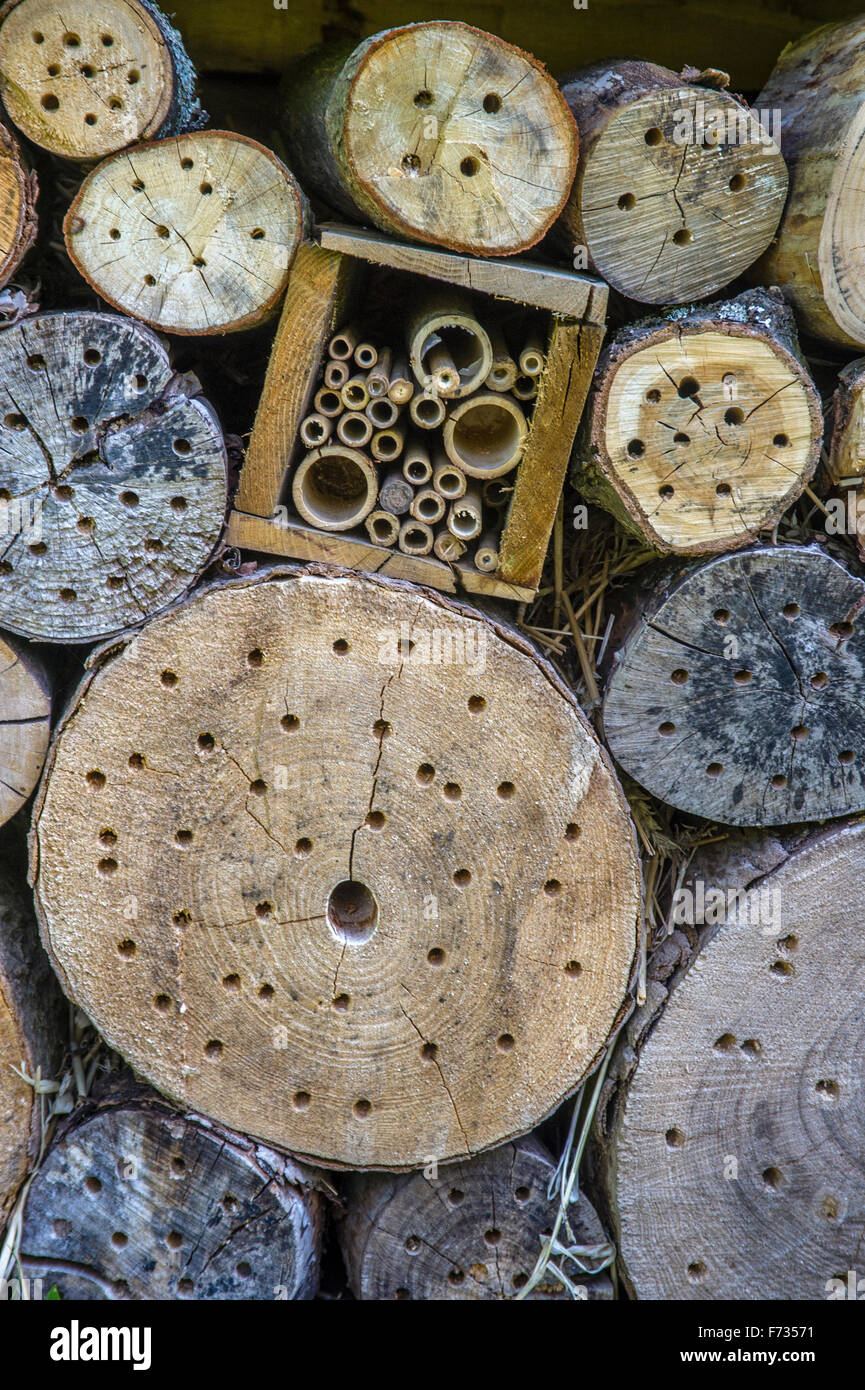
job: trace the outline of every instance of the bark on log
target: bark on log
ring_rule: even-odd
[[[347,1186],[347,1214],[338,1231],[353,1294],[359,1300],[485,1300],[511,1298],[527,1283],[542,1247],[542,1236],[554,1224],[555,1204],[547,1200],[547,1188],[556,1167],[547,1150],[531,1136],[463,1163],[441,1167],[431,1179],[422,1173],[398,1176],[364,1174],[353,1177]],[[599,1219],[584,1193],[569,1214],[576,1238],[591,1246],[606,1240]],[[552,1270],[528,1297],[537,1301],[568,1296]],[[603,1274],[574,1281],[585,1286],[588,1299],[611,1299],[611,1280]]]
[[[4,285],[14,273],[35,239],[37,231],[36,203],[38,192],[38,181],[35,173],[30,172],[23,158],[19,143],[5,126],[0,125],[0,286]]]
[[[0,633],[0,826],[17,813],[32,793],[41,772],[49,744],[51,727],[51,686],[47,671],[43,663],[20,643]]]
[[[200,126],[206,119],[195,96],[196,75],[178,33],[151,0],[63,0],[11,0],[0,11],[0,96],[12,121],[29,140],[66,160],[95,161],[141,140],[166,137]]]
[[[16,506],[26,518],[4,542],[0,570],[0,625],[36,640],[81,643],[139,623],[183,594],[207,565],[219,540],[227,502],[227,455],[219,424],[194,377],[175,377],[160,340],[140,324],[109,314],[84,312],[33,316],[0,334],[0,374],[2,475],[10,514]]]
[[[865,583],[817,546],[758,547],[674,572],[625,603],[610,646],[612,669],[604,697],[603,722],[609,747],[624,769],[652,794],[687,812],[734,825],[776,825],[841,816],[865,808],[865,736],[861,716],[861,688],[865,649]]]
[[[858,358],[844,366],[838,376],[838,385],[834,395],[832,409],[832,432],[827,452],[826,471],[830,485],[836,486],[846,483],[859,485],[865,471],[865,358]]]
[[[54,748],[35,814],[31,865],[46,942],[68,991],[136,1070],[171,1097],[226,1124],[329,1164],[398,1169],[467,1156],[529,1129],[577,1087],[623,1013],[640,931],[639,867],[628,809],[605,754],[566,688],[520,636],[439,596],[400,582],[276,567],[252,579],[221,581],[147,627],[89,677]]]
[[[602,506],[632,533],[661,553],[698,554],[735,549],[756,539],[759,532],[770,529],[799,496],[819,461],[823,422],[821,402],[800,355],[793,316],[779,292],[756,290],[721,304],[699,306],[625,327],[601,356],[582,434],[575,449],[574,484],[587,499]]]
[[[133,147],[107,159],[88,175],[69,208],[64,224],[65,245],[74,266],[107,303],[164,331],[180,334],[222,334],[252,327],[272,316],[286,288],[293,258],[310,222],[307,201],[292,174],[272,152],[254,140],[231,132],[203,131]]]
[[[580,158],[573,188],[556,233],[570,258],[578,247],[586,247],[593,268],[624,295],[646,303],[684,303],[711,295],[747,269],[766,248],[778,225],[787,188],[787,174],[780,150],[746,105],[723,91],[710,89],[688,76],[643,61],[601,62],[563,78],[562,91],[580,127]]]
[[[39,941],[31,896],[5,867],[0,873],[0,1232],[21,1184],[37,1156],[40,1137],[40,1100],[20,1072],[33,1079],[38,1067],[44,1079],[56,1079],[67,1031],[68,1009]]]
[[[814,833],[790,855],[777,843],[755,854],[716,845],[711,871],[701,870],[682,905],[697,911],[698,928],[712,889],[717,893],[716,925],[699,928],[703,947],[693,959],[691,921],[664,944],[667,975],[676,956],[670,999],[652,1027],[669,986],[649,977],[649,1004],[629,1022],[618,1057],[619,1068],[600,1104],[595,1169],[604,1179],[608,1211],[626,1282],[637,1299],[740,1300],[820,1300],[847,1296],[848,1272],[858,1266],[865,1209],[861,1136],[864,1122],[861,1084],[863,961],[860,932],[865,903],[860,865],[865,846],[865,827],[861,822]]]
[[[139,1087],[124,1099],[121,1094],[79,1110],[57,1135],[27,1195],[21,1239],[21,1259],[25,1274],[42,1280],[44,1289],[56,1285],[62,1300],[132,1299],[265,1300],[312,1299],[318,1288],[323,1199],[292,1160],[192,1115],[183,1116]]]
[[[782,146],[790,175],[790,191],[776,238],[753,272],[761,283],[782,286],[805,330],[838,346],[865,345],[865,263],[859,230],[860,188],[865,167],[865,103],[863,98],[865,19],[859,18],[839,24],[824,26],[785,49],[758,100],[759,107],[779,112]]]
[[[286,73],[283,127],[290,160],[306,188],[356,221],[370,221],[387,232],[478,255],[503,256],[526,250],[541,239],[561,211],[573,180],[577,150],[577,128],[554,82],[535,59],[499,39],[459,21],[434,21],[381,31],[351,50],[331,45],[295,60]]]

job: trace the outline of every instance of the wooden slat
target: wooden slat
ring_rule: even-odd
[[[401,243],[376,232],[344,225],[322,224],[315,233],[320,244],[325,250],[342,252],[378,265],[422,275],[550,311],[556,314],[600,324],[604,324],[608,293],[606,284],[594,278],[522,260],[485,260],[413,244]]]

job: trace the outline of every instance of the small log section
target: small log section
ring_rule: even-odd
[[[467,253],[501,257],[523,252],[541,240],[563,208],[575,173],[578,143],[576,124],[554,81],[537,60],[492,35],[458,21],[439,21],[383,30],[352,50],[334,43],[297,58],[285,73],[283,129],[289,160],[305,187],[354,221],[371,222],[386,232]]]
[[[14,273],[35,239],[37,232],[36,200],[38,193],[38,183],[35,173],[30,172],[24,159],[18,142],[7,128],[0,123],[0,286],[6,283]]]
[[[513,1297],[528,1281],[542,1247],[542,1236],[552,1227],[556,1206],[547,1200],[547,1188],[556,1167],[547,1150],[531,1136],[460,1164],[443,1166],[432,1179],[421,1173],[397,1176],[362,1174],[349,1179],[346,1190],[347,1214],[338,1231],[353,1294],[359,1300],[499,1300]],[[587,1246],[606,1240],[599,1219],[584,1193],[568,1214],[576,1239]],[[612,1299],[611,1279],[604,1275],[574,1280],[585,1287],[586,1299]],[[536,1301],[568,1297],[552,1271],[528,1297]]]
[[[208,563],[220,538],[227,501],[227,455],[220,427],[195,378],[174,376],[164,347],[146,327],[112,314],[83,312],[34,316],[0,334],[0,436],[6,515],[18,520],[4,539],[0,567],[0,625],[35,640],[87,642],[136,624],[184,594]]]
[[[4,868],[0,874],[0,1231],[37,1154],[40,1136],[40,1102],[21,1072],[34,1079],[37,1068],[41,1068],[42,1079],[56,1079],[63,1054],[63,1041],[67,1033],[68,1008],[38,938],[31,897],[18,877]]]
[[[780,112],[781,139],[790,177],[790,192],[776,238],[753,272],[761,283],[782,286],[804,331],[843,347],[865,345],[865,263],[859,230],[859,190],[865,169],[865,101],[863,97],[865,20],[861,17],[840,24],[825,25],[784,50],[757,104]]]
[[[865,473],[865,364],[865,358],[860,357],[847,364],[839,373],[832,409],[832,431],[828,446],[825,472],[830,485],[835,487],[846,486],[861,487]]]
[[[602,1106],[597,1158],[624,1277],[634,1297],[655,1300],[820,1300],[848,1297],[848,1270],[857,1270],[865,1211],[861,1136],[865,1120],[861,1087],[863,962],[861,931],[865,902],[861,869],[865,831],[861,822],[816,833],[789,855],[775,844],[770,870],[742,872],[752,855],[718,849],[707,885],[719,888],[727,906],[720,925],[687,969],[675,976],[669,1001],[646,1037],[652,1006],[629,1022],[616,1086]],[[680,931],[676,938],[687,962],[693,955]]]
[[[58,1133],[27,1195],[21,1240],[21,1259],[26,1275],[42,1279],[44,1290],[56,1285],[62,1300],[251,1300],[309,1300],[318,1288],[323,1198],[304,1183],[300,1169],[288,1159],[196,1117],[180,1115],[139,1087],[135,1098],[84,1106]]]
[[[0,826],[17,813],[32,793],[41,772],[49,744],[51,729],[51,684],[45,665],[21,643],[6,635],[0,635]]]
[[[227,533],[228,542],[242,548],[382,573],[451,592],[461,589],[512,600],[528,601],[537,589],[566,473],[569,447],[577,430],[605,330],[607,287],[590,277],[520,262],[496,263],[392,242],[381,236],[328,225],[319,229],[320,245],[304,244],[298,251]],[[330,336],[350,318],[359,272],[365,262],[495,294],[502,299],[553,312],[544,373],[540,376],[528,434],[501,537],[499,569],[483,574],[471,564],[397,553],[359,537],[327,534],[286,518],[282,503],[286,473],[295,451],[300,424],[310,411]]]
[[[605,351],[599,364],[573,471],[574,484],[588,500],[603,506],[625,527],[660,553],[695,554],[732,550],[755,540],[761,531],[770,530],[811,479],[819,459],[823,425],[821,402],[799,353],[793,316],[779,292],[751,291],[727,302],[626,326]]]
[[[612,645],[616,651],[604,698],[603,719],[608,746],[623,768],[650,792],[682,810],[727,824],[776,825],[841,816],[865,808],[865,733],[860,715],[862,670],[865,659],[865,583],[818,547],[760,547],[713,560],[667,577],[623,607]]]
[[[272,316],[285,290],[291,264],[310,219],[306,200],[292,174],[272,152],[254,140],[232,132],[202,131],[128,149],[104,161],[86,177],[63,222],[67,251],[77,270],[107,303],[164,331],[180,334],[222,334],[252,327]]]
[[[10,118],[28,139],[53,154],[72,161],[93,162],[141,140],[166,137],[197,126],[205,119],[195,95],[196,75],[178,33],[150,0],[14,0],[0,9],[0,96]]]
[[[593,269],[624,295],[638,301],[660,304],[683,303],[710,296],[744,272],[765,250],[779,223],[787,188],[786,164],[777,145],[748,107],[724,91],[701,85],[701,80],[727,84],[726,75],[686,69],[681,75],[643,61],[601,62],[563,78],[561,89],[580,127],[580,156],[576,180],[556,233],[570,260],[578,248],[586,247]]]
[[[520,637],[437,595],[403,584],[338,572],[332,578],[279,568],[252,579],[221,580],[144,629],[86,680],[54,749],[34,819],[31,866],[45,940],[65,988],[139,1073],[183,1106],[327,1165],[399,1169],[463,1157],[527,1131],[577,1087],[623,1014],[639,937],[640,881],[633,827],[609,761],[569,692]]]

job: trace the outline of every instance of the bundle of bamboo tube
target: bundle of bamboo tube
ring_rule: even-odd
[[[331,338],[311,410],[298,429],[303,450],[292,475],[292,500],[301,519],[320,530],[349,531],[362,526],[373,543],[412,555],[432,554],[448,564],[466,558],[485,574],[497,570],[499,538],[515,472],[523,453],[546,354],[541,323],[524,319],[505,324],[485,311],[482,319],[472,298],[452,291],[427,291],[409,308],[403,343],[395,345],[353,323],[342,326]]]

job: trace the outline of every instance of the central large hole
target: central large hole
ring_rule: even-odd
[[[336,937],[346,943],[357,944],[367,941],[376,930],[378,915],[378,905],[372,892],[364,883],[354,880],[342,880],[332,889],[327,902],[326,916],[328,924]]]

